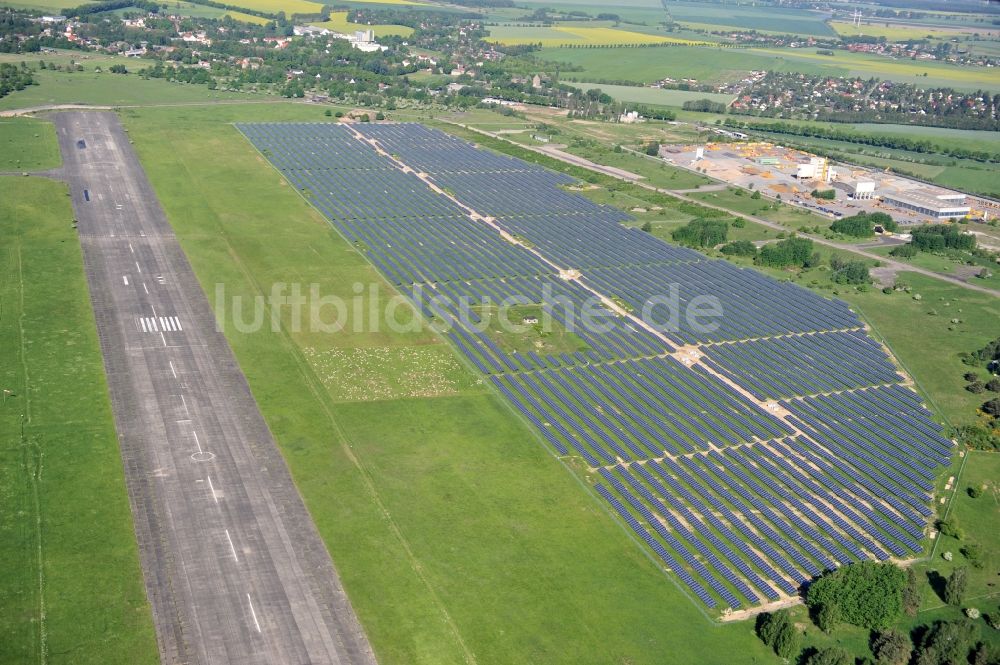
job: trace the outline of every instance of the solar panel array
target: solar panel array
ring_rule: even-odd
[[[446,134],[417,125],[250,124],[239,129],[334,226],[404,292],[418,286],[436,294],[438,302],[415,301],[428,318],[455,322],[446,335],[558,453],[584,460],[598,492],[690,592],[708,607],[743,607],[782,598],[825,569],[859,560],[910,556],[920,551],[936,473],[948,462],[952,444],[846,304],[662,241],[621,224],[627,216],[564,189],[573,179],[509,157],[484,151]],[[483,304],[517,296],[532,304],[555,296],[563,305],[550,313],[557,322],[597,292],[619,308],[607,307],[605,329],[576,328],[580,350],[544,353],[508,349],[481,325],[477,313],[462,321],[457,302]],[[685,306],[704,296],[716,296],[724,313],[709,329],[681,318],[663,335],[621,310],[642,314],[651,297],[666,294]],[[667,311],[653,308],[644,320],[667,324]]]

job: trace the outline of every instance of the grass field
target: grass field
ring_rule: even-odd
[[[602,84],[597,87],[618,101],[663,106],[680,106],[687,101],[706,99],[726,104],[733,100],[733,96],[721,94],[696,92],[680,90]]]
[[[38,84],[0,98],[0,110],[59,104],[138,105],[249,99],[256,98],[252,94],[209,90],[207,86],[170,82],[163,79],[144,79],[133,73],[125,75],[109,73],[108,68],[111,64],[122,63],[132,72],[151,65],[147,62],[124,58],[94,57],[83,59],[86,55],[76,54],[75,58],[86,70],[72,73],[48,70],[34,72]],[[38,60],[68,60],[70,56],[53,56],[49,54],[17,54],[17,59],[32,63]],[[95,73],[94,68],[100,66],[103,73]]]
[[[347,20],[348,12],[331,12],[329,20],[322,22],[313,23],[312,25],[343,33],[351,33],[358,30],[365,30],[372,29],[377,37],[386,36],[397,35],[405,37],[413,34],[413,29],[407,26],[397,25],[369,25],[352,23]]]
[[[352,349],[385,349],[386,365],[370,359],[372,376],[399,370],[398,355],[416,347],[454,359],[452,349],[428,334],[243,335],[228,331],[229,338],[378,654],[382,663],[533,662],[560,663],[773,662],[747,624],[716,626],[708,622],[565,467],[548,452],[502,402],[469,374],[445,395],[396,399],[364,394],[336,400],[320,377],[313,355]],[[275,281],[320,282],[327,292],[350,294],[353,282],[376,280],[374,271],[311,210],[227,123],[238,120],[320,120],[317,109],[288,105],[142,110],[123,112],[145,166],[200,280],[206,285],[224,281],[230,293],[261,294]]]
[[[56,167],[61,163],[57,141],[51,123],[28,118],[0,118],[0,171],[38,170]]]
[[[902,61],[859,53],[838,52],[833,56],[823,56],[810,49],[739,49],[712,47],[681,47],[636,50],[604,48],[582,49],[545,48],[538,55],[544,60],[583,66],[583,72],[563,72],[564,78],[588,81],[603,80],[630,80],[641,83],[651,83],[668,76],[675,78],[693,78],[703,82],[720,82],[737,78],[751,70],[788,71],[819,75],[876,77],[925,86],[948,86],[960,89],[984,89],[1000,92],[1000,70],[987,68],[962,67],[933,62]]]
[[[512,26],[489,26],[490,35],[488,40],[507,45],[530,44],[540,43],[545,47],[556,47],[572,45],[600,46],[615,45],[631,46],[635,45],[666,44],[692,45],[699,43],[690,40],[632,31],[610,27],[586,27],[568,24],[550,27]]]
[[[235,20],[258,25],[265,25],[271,22],[269,19],[254,15],[236,11],[226,11],[225,15],[230,17]]]
[[[139,565],[121,462],[76,232],[71,228],[72,213],[64,184],[37,178],[0,178],[0,386],[9,391],[0,407],[0,559],[4,563],[0,589],[0,663],[126,664],[158,663],[157,647]]]

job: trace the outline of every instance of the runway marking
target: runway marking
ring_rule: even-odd
[[[143,287],[146,294],[149,294],[149,292],[147,287],[145,283],[143,283]]]
[[[219,503],[217,495],[213,484],[210,476],[207,476],[207,479],[214,502],[217,504]],[[228,536],[228,531],[227,534]]]
[[[256,612],[255,612],[251,597],[249,593],[247,593],[247,598],[249,605],[254,624],[258,633],[261,633],[261,628],[257,618]]]
[[[200,441],[196,431],[192,430],[192,434],[197,446],[199,454],[200,453],[204,452],[203,451],[200,445]]]
[[[163,343],[163,346],[166,347],[168,346],[166,339],[163,333],[164,332],[160,332],[161,339]]]
[[[142,273],[141,267],[139,266],[138,262],[135,262],[136,267],[139,273]]]
[[[186,402],[185,396],[183,394],[181,395],[182,405],[183,407],[186,415],[190,415]]]
[[[225,532],[231,552],[235,561],[238,563],[239,561],[235,548],[228,529],[226,529]],[[259,624],[258,626],[258,633],[259,631]],[[251,605],[252,608],[252,602]]]
[[[131,243],[129,243],[129,247],[131,252],[134,253],[134,249]]]
[[[142,332],[149,332],[146,325],[145,319],[139,318],[139,322],[141,326]]]
[[[127,276],[124,276],[123,274],[123,281],[126,286],[129,284]]]
[[[172,374],[176,380],[177,376],[176,370],[172,362],[173,361],[168,361],[169,366]]]

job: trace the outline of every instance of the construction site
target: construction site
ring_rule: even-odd
[[[659,155],[673,165],[694,170],[731,185],[759,192],[763,195],[805,208],[834,219],[863,212],[886,212],[903,225],[946,222],[961,219],[989,220],[1000,214],[996,202],[931,185],[889,172],[833,162],[824,157],[766,142],[710,143],[700,145],[663,145]]]

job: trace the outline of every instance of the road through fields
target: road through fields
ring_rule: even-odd
[[[74,111],[53,114],[64,164],[56,173],[69,182],[113,405],[148,596],[152,606],[163,663],[303,664],[376,662],[325,549],[224,336],[217,331],[213,312],[114,113],[94,111]]]

